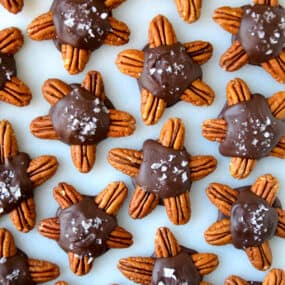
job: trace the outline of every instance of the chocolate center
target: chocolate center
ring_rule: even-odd
[[[249,57],[251,65],[252,64],[258,65],[271,59],[279,55],[285,46],[285,9],[282,7],[273,7],[266,5],[247,5],[243,7],[244,12],[238,35],[233,40],[237,39],[242,45]]]
[[[11,80],[12,77],[17,75],[16,68],[16,63],[14,57],[11,55],[7,55],[0,53],[0,89],[2,89],[5,84],[7,80]]]
[[[262,283],[261,282],[253,281],[249,281],[247,282],[251,285],[262,285]]]
[[[153,48],[145,47],[144,50],[145,55],[144,58],[144,69],[138,81],[140,87],[146,89],[155,96],[165,100],[168,106],[175,104],[183,93],[192,83],[194,81],[202,77],[202,71],[199,65],[193,61],[186,51],[182,44],[178,43],[172,45]]]
[[[106,243],[110,233],[112,232],[117,225],[116,218],[107,214],[96,205],[94,201],[94,197],[85,197],[80,202],[58,212],[58,216],[60,221],[60,238],[58,242],[61,247],[66,251],[75,253],[81,257],[86,256],[90,257],[90,262],[96,257],[101,255],[106,252],[108,248]]]
[[[32,183],[27,173],[27,169],[29,165],[30,161],[29,156],[25,153],[17,153],[19,154],[7,158],[3,164],[0,164],[0,215],[7,213],[11,211],[17,207],[22,201],[32,197],[33,193],[32,191],[33,189]]]
[[[62,141],[68,144],[78,145],[89,144],[96,144],[106,138],[109,126],[109,117],[107,108],[99,99],[78,85],[74,84],[70,93],[62,99],[57,102],[50,110],[50,116],[55,130]]]
[[[174,257],[164,258],[157,258],[155,262],[154,268],[152,274],[152,278],[151,285],[179,285],[184,284],[199,285],[202,279],[198,271],[193,262],[191,255],[183,251]]]
[[[112,30],[108,20],[110,13],[102,0],[54,0],[51,9],[53,13],[53,20],[56,30],[57,40],[62,44],[68,44],[76,48],[93,50],[102,45],[107,34]]]
[[[227,135],[225,140],[220,145],[220,153],[226,156],[235,157],[241,157],[253,159],[258,159],[267,156],[285,134],[285,122],[282,121],[275,118],[272,114],[265,97],[258,94],[254,94],[250,101],[243,102],[230,106],[225,106],[220,115],[220,117],[225,119],[227,123]]]
[[[177,196],[190,190],[191,185],[189,163],[189,155],[185,149],[181,150],[176,150],[163,146],[159,143],[153,140],[146,140],[143,145],[143,160],[138,174],[135,179],[135,183],[140,186],[141,186],[144,191],[155,193],[160,198],[165,198]]]
[[[18,250],[17,254],[15,256],[6,258],[4,257],[0,258],[0,284],[3,285],[33,285],[35,284],[32,280],[30,275],[27,256],[22,252]]]
[[[278,215],[275,209],[268,204],[265,200],[259,197],[250,191],[250,186],[239,188],[240,192],[237,200],[234,204],[231,211],[231,228],[232,242],[236,248],[247,248],[253,246],[258,246],[267,240],[271,239],[275,234],[277,228],[278,220]]]

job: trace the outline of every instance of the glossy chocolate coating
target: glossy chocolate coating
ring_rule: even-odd
[[[108,20],[110,13],[106,7],[103,0],[54,0],[51,9],[53,13],[53,19],[56,31],[58,44],[68,44],[76,48],[91,50],[96,49],[102,45],[107,34],[112,30]]]
[[[17,75],[16,67],[16,63],[14,57],[11,55],[7,55],[0,53],[0,88],[1,90],[8,79],[9,81],[12,77]]]
[[[141,186],[144,191],[155,193],[160,198],[165,198],[177,196],[190,190],[191,185],[189,163],[189,155],[185,149],[181,150],[176,150],[163,146],[159,143],[153,140],[146,140],[143,145],[143,161],[140,167],[139,173],[135,179],[135,183],[140,186]]]
[[[80,202],[65,209],[59,209],[58,214],[60,225],[60,238],[58,243],[65,251],[74,253],[80,256],[89,256],[91,259],[101,255],[106,252],[108,248],[106,243],[110,233],[114,230],[117,225],[117,221],[115,217],[107,214],[95,204],[94,197],[85,197]]]
[[[268,204],[265,200],[259,197],[250,191],[250,186],[239,188],[240,192],[237,201],[233,205],[231,212],[231,229],[232,241],[234,246],[239,249],[254,246],[258,246],[267,240],[271,239],[275,234],[277,228],[278,220],[278,215],[275,209]]]
[[[50,111],[50,116],[55,130],[62,141],[68,144],[78,145],[89,144],[96,144],[106,138],[109,126],[109,119],[108,110],[102,101],[83,88],[76,84],[72,84],[72,91],[66,96],[55,104]]]
[[[267,5],[247,5],[243,7],[243,11],[244,11],[238,35],[232,39],[239,41],[249,56],[250,63],[253,64],[258,65],[269,60],[279,55],[285,46],[285,12],[284,8],[280,6],[276,7],[272,7]]]
[[[30,160],[29,156],[25,153],[18,153],[18,154],[5,159],[4,163],[0,165],[0,215],[7,213],[11,211],[17,207],[22,201],[32,197],[33,193],[33,186],[31,181],[27,173],[27,169],[29,166]]]
[[[200,66],[191,59],[182,44],[177,43],[172,45],[153,48],[145,47],[144,50],[145,55],[144,60],[144,68],[142,74],[138,80],[140,88],[146,89],[153,95],[165,100],[168,106],[175,104],[183,93],[192,83],[194,81],[202,77],[202,71]]]
[[[235,157],[242,157],[252,159],[258,159],[267,156],[285,134],[285,122],[275,118],[272,114],[266,99],[265,97],[259,94],[253,94],[250,101],[243,102],[229,106],[225,106],[220,115],[220,117],[225,119],[227,123],[227,135],[225,140],[220,145],[220,153],[226,156]]]
[[[152,274],[152,278],[151,285],[162,285],[160,284],[169,285],[179,285],[184,284],[199,285],[202,279],[198,271],[193,262],[191,255],[188,252],[182,251],[174,257],[164,258],[156,258],[154,268]]]
[[[32,285],[36,284],[32,281],[30,274],[28,264],[28,259],[26,255],[22,252],[18,250],[17,254],[15,256],[6,258],[4,257],[0,258],[0,284],[3,285]]]

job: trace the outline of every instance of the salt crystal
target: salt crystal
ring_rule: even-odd
[[[175,269],[169,268],[165,268],[163,269],[164,277],[169,278],[173,278],[171,279],[177,280],[176,276],[174,275],[175,271]]]

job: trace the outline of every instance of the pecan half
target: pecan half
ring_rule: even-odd
[[[110,248],[126,248],[130,247],[133,243],[132,236],[132,234],[122,228],[118,226],[111,232],[112,233],[108,236],[107,245]]]
[[[90,270],[92,266],[93,261],[90,262],[90,258],[86,255],[85,254],[82,258],[75,254],[71,252],[68,253],[70,268],[72,271],[74,273],[79,276],[87,274]]]
[[[54,105],[58,101],[67,95],[71,90],[70,86],[64,82],[58,79],[49,79],[45,81],[42,87],[42,92],[45,99],[52,105]]]
[[[262,63],[261,64],[261,65],[274,79],[280,83],[285,83],[285,71],[284,73],[285,67],[285,53],[284,51],[280,53],[280,55],[273,58],[266,62]]]
[[[52,122],[49,115],[45,115],[47,116],[41,116],[36,118],[31,122],[30,126],[30,130],[32,134],[38,138],[47,139],[58,139],[58,136],[53,127]]]
[[[229,216],[230,216],[231,210],[233,203],[235,203],[239,194],[239,192],[226,185],[217,183],[211,183],[208,187],[206,191],[207,195],[210,200],[224,215]]]
[[[47,12],[35,18],[29,25],[27,29],[28,34],[30,38],[37,41],[54,39],[56,38],[56,34],[55,27],[53,21],[53,17],[52,12]]]
[[[256,164],[256,160],[254,159],[250,159],[238,157],[232,157],[230,163],[230,167],[229,165],[231,175],[235,178],[240,179],[242,179],[247,177],[250,175]]]
[[[68,184],[64,183],[59,183],[58,186],[53,189],[53,194],[54,198],[59,204],[62,209],[64,209],[73,205],[77,203],[84,198],[82,196],[79,192],[78,193],[74,187]]]
[[[98,207],[104,210],[107,214],[112,215],[116,215],[120,209],[128,193],[128,190],[126,186],[123,182],[115,182],[111,183],[102,191],[96,196],[95,201],[98,205]]]
[[[59,219],[57,218],[49,218],[41,221],[38,228],[39,233],[48,238],[56,240],[59,240],[60,236],[60,226]]]
[[[0,3],[1,4],[10,12],[15,14],[21,11],[24,5],[24,1],[22,0],[1,0]]]
[[[235,41],[232,45],[222,56],[220,60],[220,65],[224,70],[232,72],[238,69],[247,63],[248,63],[249,59],[249,58],[246,52],[242,46],[239,41]]]
[[[87,173],[91,170],[94,165],[96,158],[96,145],[72,145],[70,149],[73,163],[78,170],[82,173]]]
[[[262,284],[265,285],[270,285],[272,284],[277,285],[281,285],[285,284],[285,274],[284,270],[280,269],[272,269],[266,276]]]
[[[58,167],[58,162],[55,156],[45,155],[32,160],[27,170],[28,175],[34,186],[35,187],[36,187],[42,184],[54,175]]]
[[[140,166],[142,162],[143,156],[142,152],[135,150],[129,149],[117,148],[111,150],[108,155],[108,160],[111,165],[115,168],[124,173],[132,177],[135,177],[138,173]]]
[[[210,273],[216,269],[219,263],[219,261],[217,255],[209,253],[196,253],[198,254],[193,254],[192,257],[194,263],[200,274],[201,275],[206,275]]]
[[[65,68],[71,75],[81,73],[79,72],[83,71],[89,59],[91,52],[90,50],[81,49],[73,47],[70,45],[66,44],[62,44],[61,47],[62,57],[64,62],[64,66]]]
[[[0,100],[1,100],[10,104],[21,107],[25,106],[29,104],[32,98],[32,96],[31,92],[29,88],[26,84],[16,77],[12,77],[11,80],[6,81],[3,87],[0,91]]]
[[[181,249],[175,237],[171,231],[167,228],[159,228],[156,234],[155,241],[155,253],[157,258],[165,258],[173,256],[176,256],[181,250]]]
[[[136,122],[133,116],[126,112],[112,109],[110,109],[109,112],[109,117],[110,123],[108,132],[108,136],[111,137],[119,137],[128,136],[132,134],[134,132],[135,128],[135,124]]]
[[[261,245],[256,247],[250,247],[245,249],[246,254],[247,254],[249,259],[251,263],[256,269],[264,271],[270,268],[270,267],[272,263],[272,254],[271,249],[269,245],[268,240]]]
[[[183,20],[189,23],[191,23],[199,19],[201,11],[201,0],[175,0],[177,8],[178,11]]]
[[[208,228],[204,235],[205,239],[209,244],[214,245],[224,245],[230,243],[232,239],[231,236],[230,224],[230,220],[228,219],[224,219],[215,223]]]
[[[16,138],[15,134],[11,125],[8,121],[2,120],[0,123],[0,157],[1,163],[4,163],[6,158],[10,156],[15,155],[18,153],[18,147]]]
[[[48,282],[49,281],[57,278],[60,274],[59,267],[55,264],[45,261],[33,259],[28,259],[29,271],[33,282],[38,283]]]
[[[251,93],[247,85],[243,80],[239,78],[235,78],[234,80],[229,81],[229,82],[226,89],[227,99],[228,105],[233,105],[242,102],[249,101],[251,98]]]
[[[177,42],[176,35],[172,25],[168,20],[167,18],[161,15],[159,15],[153,19],[149,27],[149,34],[148,36],[149,40],[149,44],[150,48],[157,47],[164,45],[171,45]]]
[[[207,139],[211,141],[223,142],[225,140],[227,133],[227,124],[225,120],[221,119],[209,119],[211,120],[206,120],[203,122],[202,129],[202,135]]]
[[[105,40],[104,38],[104,43],[110,45],[118,46],[121,45],[128,43],[129,39],[130,31],[127,25],[124,23],[117,20],[112,17],[109,17],[108,19],[110,24],[112,28],[110,32],[107,34]]]
[[[123,73],[138,79],[140,76],[143,70],[144,62],[144,53],[143,51],[128,49],[130,50],[125,50],[119,53],[116,59],[116,64],[119,70]]]
[[[128,257],[130,258],[121,259],[118,264],[118,268],[127,278],[136,283],[142,284],[144,285],[148,285],[151,283],[152,273],[153,268],[155,262],[153,258],[143,257]]]
[[[275,94],[268,98],[268,103],[272,112],[273,116],[281,120],[285,118],[285,92],[283,91],[282,91],[275,93]]]
[[[277,208],[278,218],[278,224],[276,234],[281,237],[285,238],[285,211],[279,208]]]
[[[265,200],[271,205],[272,205],[276,198],[279,188],[279,183],[277,179],[273,176],[270,174],[266,174],[259,177],[258,178],[252,186],[251,189],[252,193],[253,192],[258,196]]]
[[[23,46],[24,40],[23,36],[21,32],[18,28],[12,27],[10,28],[8,28],[1,30],[0,35],[0,49],[1,53],[6,54],[14,54]]]
[[[0,257],[4,257],[5,258],[13,256],[16,254],[17,250],[14,240],[13,236],[11,234],[8,230],[4,228],[0,228]]]
[[[10,212],[10,218],[13,223],[18,231],[24,232],[26,233],[33,229],[35,225],[36,216],[35,203],[33,198],[31,198],[21,202],[21,203],[17,208]]]
[[[238,7],[239,8],[224,7],[220,7],[214,11],[213,19],[216,22],[224,29],[229,32],[235,35],[236,34],[238,33],[243,14],[243,9]]]
[[[185,43],[184,46],[186,49],[186,51],[192,59],[194,61],[200,65],[204,64],[206,62],[212,57],[213,51],[213,47],[209,42],[201,41],[193,41],[191,42]]]
[[[201,179],[211,173],[216,169],[217,165],[217,160],[212,156],[191,156],[190,159],[189,164],[191,177],[191,181],[196,181]]]

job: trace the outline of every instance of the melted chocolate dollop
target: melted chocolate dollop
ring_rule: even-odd
[[[0,260],[0,284],[3,285],[33,285],[35,284],[32,280],[30,275],[27,256],[22,252],[18,250],[17,254],[15,256],[6,258],[2,257]]]
[[[85,197],[80,202],[58,212],[58,216],[60,221],[60,238],[58,242],[63,249],[68,252],[72,252],[80,256],[89,256],[91,259],[101,255],[107,251],[108,249],[106,242],[110,233],[112,232],[117,225],[117,221],[116,218],[107,214],[95,204],[94,197]]]
[[[266,5],[247,5],[243,7],[244,12],[238,35],[232,38],[239,41],[249,56],[250,62],[252,64],[258,65],[271,59],[279,55],[285,46],[285,10],[282,6],[274,7]]]
[[[11,55],[7,55],[0,53],[0,89],[3,88],[3,87],[7,80],[10,80],[12,77],[17,75],[16,67],[16,63],[14,57]]]
[[[68,44],[74,47],[83,49],[94,50],[101,46],[107,34],[112,30],[108,20],[110,13],[102,0],[54,0],[51,9],[53,13],[53,19],[56,31],[57,39],[60,44]]]
[[[268,204],[265,200],[259,197],[250,191],[250,186],[239,188],[240,192],[237,200],[234,204],[231,211],[231,229],[232,241],[234,246],[239,249],[254,246],[258,246],[267,240],[271,239],[274,235],[276,231],[278,222],[278,215],[275,209]]]
[[[11,211],[19,205],[22,201],[32,197],[33,193],[32,191],[33,189],[32,183],[27,173],[27,169],[29,165],[30,161],[29,156],[25,153],[17,153],[19,154],[7,158],[3,164],[0,164],[0,215],[7,213]]]
[[[191,255],[183,251],[174,257],[164,258],[158,258],[156,259],[152,275],[151,285],[179,285],[184,284],[199,285],[202,279],[197,269],[194,264]]]
[[[107,137],[108,127],[109,129],[109,119],[108,110],[103,102],[89,92],[78,85],[76,84],[70,86],[73,88],[69,95],[58,101],[50,110],[50,116],[55,130],[62,141],[68,144],[78,145],[89,144],[96,144]]]
[[[192,83],[194,81],[202,77],[202,71],[200,66],[191,59],[182,44],[179,43],[171,45],[152,48],[147,47],[143,49],[145,54],[144,61],[144,69],[138,81],[140,87],[145,89],[152,93],[155,96],[164,99],[167,103],[168,106],[175,104],[183,93]]]
[[[230,106],[225,106],[220,115],[220,117],[225,119],[227,123],[227,135],[225,140],[220,145],[220,153],[226,156],[235,157],[241,157],[253,159],[258,159],[267,156],[285,134],[285,122],[275,118],[272,114],[266,99],[264,96],[258,94],[254,94],[250,101],[243,102]]]
[[[191,185],[189,163],[189,155],[185,149],[181,150],[176,150],[163,146],[159,143],[153,140],[146,140],[143,145],[143,160],[138,174],[134,182],[147,192],[151,192],[155,194],[160,198],[165,198],[177,196],[190,190]]]

